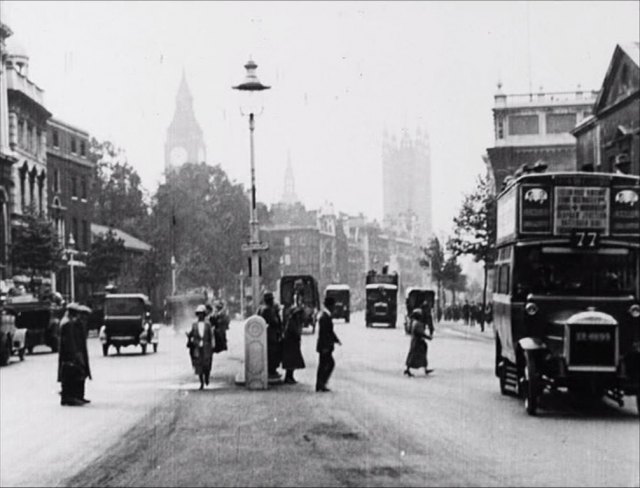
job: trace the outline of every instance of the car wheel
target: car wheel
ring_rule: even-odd
[[[366,322],[366,326],[367,328],[371,327],[371,323],[370,322]]]
[[[19,349],[18,354],[20,361],[24,361],[25,353],[26,351],[24,347],[23,347]]]
[[[121,351],[121,346],[117,345],[119,346],[116,346],[116,351],[117,355],[120,355]]]
[[[33,346],[29,346],[27,349],[29,355],[32,355],[33,353],[34,348]]]
[[[158,348],[158,344],[156,343],[153,344],[153,349],[154,353],[157,353]]]
[[[142,356],[143,355],[145,355],[147,350],[147,348],[146,344],[145,344],[141,345]]]
[[[108,352],[109,346],[108,344],[103,344],[102,347],[103,356],[108,356]]]
[[[350,322],[350,317],[348,314],[345,318],[345,322],[348,323]]]

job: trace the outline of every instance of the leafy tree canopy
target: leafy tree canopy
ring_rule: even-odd
[[[15,274],[26,274],[30,276],[46,275],[60,268],[63,263],[63,251],[53,224],[37,213],[31,208],[23,215],[22,225],[16,226],[13,231],[11,251],[11,260]]]
[[[127,161],[124,151],[108,141],[100,142],[93,137],[91,144],[91,154],[96,163],[93,183],[94,221],[100,224],[121,229],[135,236],[140,236],[139,227],[148,215],[148,208],[145,202],[145,193],[142,187],[140,176]]]
[[[491,266],[494,260],[495,234],[495,205],[488,174],[477,177],[477,188],[472,192],[465,195],[459,214],[454,219],[454,236],[448,241],[447,245],[456,256],[464,254],[472,255],[476,262],[483,261],[486,266]]]
[[[204,163],[187,163],[168,175],[165,183],[160,186],[152,201],[152,214],[144,233],[149,243],[156,247],[166,263],[170,262],[171,254],[175,253],[177,264],[177,283],[179,290],[206,285],[215,289],[234,283],[239,272],[245,265],[246,256],[241,252],[241,245],[249,240],[249,202],[242,185],[231,182],[220,166],[210,166]]]
[[[81,279],[97,286],[101,285],[105,285],[119,276],[125,255],[124,241],[116,236],[114,232],[110,229],[107,233],[94,237],[86,259],[86,268],[82,268],[80,275]]]

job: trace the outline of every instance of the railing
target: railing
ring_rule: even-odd
[[[597,90],[589,90],[585,91],[557,92],[545,92],[521,94],[512,94],[508,95],[500,94],[494,95],[496,106],[504,107],[507,106],[524,106],[533,104],[537,105],[544,104],[573,103],[594,103],[599,93]]]
[[[7,78],[7,88],[21,92],[35,102],[44,107],[44,91],[23,75],[19,73],[14,69],[9,68],[5,71]]]

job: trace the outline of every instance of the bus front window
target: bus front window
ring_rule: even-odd
[[[581,251],[569,248],[539,247],[524,247],[516,250],[514,272],[514,293],[523,297],[530,293],[539,294],[584,295],[600,296],[605,295],[636,294],[637,272],[637,251],[627,249],[606,249],[595,251]]]

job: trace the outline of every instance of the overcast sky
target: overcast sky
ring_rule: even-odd
[[[382,181],[381,154],[383,129],[398,134],[404,126],[413,134],[418,126],[429,132],[432,164],[434,229],[448,234],[463,193],[472,189],[476,175],[484,171],[481,155],[493,144],[492,105],[498,79],[506,93],[525,93],[541,86],[548,91],[574,90],[579,83],[585,89],[599,89],[616,43],[639,40],[639,2],[281,2],[187,2],[5,1],[1,12],[14,33],[9,45],[21,44],[30,56],[30,78],[45,90],[45,103],[54,116],[123,147],[150,192],[156,188],[164,168],[164,143],[183,67],[194,98],[196,116],[204,132],[209,164],[220,164],[237,182],[250,183],[248,121],[240,115],[237,93],[230,87],[243,81],[244,64],[251,55],[257,63],[260,80],[271,86],[256,124],[256,167],[258,199],[271,204],[281,197],[288,152],[294,169],[297,193],[308,207],[317,208],[327,199],[338,210],[380,218],[382,214]]]

